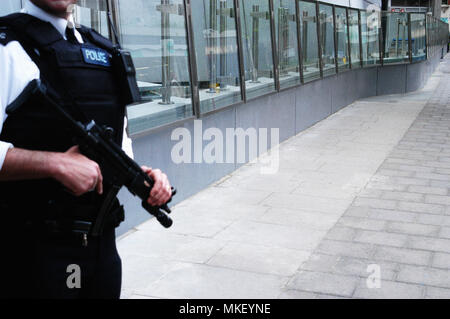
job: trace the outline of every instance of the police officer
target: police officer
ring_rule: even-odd
[[[121,261],[115,246],[115,229],[123,219],[123,209],[115,198],[111,201],[107,195],[110,189],[100,163],[91,160],[81,154],[71,135],[51,109],[42,102],[31,100],[13,114],[7,113],[7,106],[16,99],[27,84],[35,78],[40,78],[68,112],[79,120],[94,119],[97,123],[114,128],[116,143],[122,143],[124,127],[125,103],[118,85],[117,74],[112,71],[111,53],[113,47],[112,43],[91,29],[84,27],[75,28],[71,11],[77,0],[27,0],[23,12],[0,18],[0,240],[1,244],[0,281],[0,298],[119,298],[121,286]],[[142,167],[156,182],[149,196],[148,202],[155,207],[167,202],[172,194],[167,176],[160,171]],[[98,212],[107,206],[109,211],[108,219],[100,236],[91,237],[90,230]]]

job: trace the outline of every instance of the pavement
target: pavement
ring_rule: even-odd
[[[154,219],[143,224],[118,239],[118,249],[123,261],[123,285],[122,298],[229,298],[450,298],[450,91],[450,56],[448,55],[423,89],[410,94],[375,97],[358,101],[283,143],[279,147],[280,169],[276,175],[261,175],[261,163],[250,163],[208,188],[176,206],[173,213],[174,225],[170,230],[163,229]]]

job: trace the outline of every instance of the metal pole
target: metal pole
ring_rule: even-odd
[[[210,0],[210,25],[208,37],[208,57],[210,69],[210,80],[209,89],[206,93],[216,93],[217,77],[217,69],[216,71],[217,63],[217,43],[216,39],[217,33],[217,0]]]
[[[240,76],[240,80],[241,96],[243,101],[246,102],[246,94],[245,75],[244,54],[243,49],[242,32],[242,28],[240,16],[240,7],[239,0],[234,0],[235,14],[235,18],[237,38],[238,52],[239,68]]]
[[[187,41],[188,51],[188,62],[190,74],[191,87],[192,95],[192,99],[194,115],[198,118],[200,118],[201,114],[200,108],[199,89],[198,81],[197,66],[195,50],[194,35],[192,21],[192,14],[190,2],[192,0],[183,0],[184,4],[185,24]]]
[[[300,79],[301,83],[304,83],[303,70],[303,58],[302,45],[301,40],[302,42],[301,33],[300,14],[300,10],[299,1],[297,0],[295,1],[296,5],[296,19],[297,39],[297,47],[298,53],[299,65]]]
[[[278,92],[280,91],[279,70],[279,63],[278,56],[276,48],[275,30],[274,7],[273,0],[269,0],[269,7],[270,21],[271,39],[272,47],[273,69],[274,75],[275,87]]]
[[[317,24],[316,22],[317,33],[318,47],[319,67],[320,73],[320,77],[323,78],[323,62],[322,55],[321,38],[320,21],[319,4],[320,3],[316,2],[316,18]]]
[[[252,54],[253,62],[252,83],[259,83],[258,79],[259,57],[259,18],[257,15],[259,12],[259,5],[253,5],[252,10],[254,14],[252,21]]]
[[[346,8],[346,12],[347,26],[347,41],[349,62],[349,68],[352,69],[352,63],[351,50],[351,46],[350,29],[350,23],[349,14],[349,10],[350,9]]]
[[[221,0],[220,3],[220,78],[221,80],[219,81],[221,90],[226,90],[227,88],[227,59],[227,39],[226,35],[227,27],[227,5],[226,0]]]
[[[332,6],[333,19],[333,23],[334,41],[334,49],[335,61],[335,65],[336,73],[340,72],[338,70],[338,39],[336,21],[336,14],[335,5]]]
[[[162,61],[161,65],[162,67],[162,86],[161,90],[162,100],[159,104],[166,105],[174,104],[171,101],[171,85],[170,80],[171,58],[171,54],[169,49],[170,33],[170,14],[165,8],[170,4],[170,0],[161,0],[161,39]]]
[[[358,11],[358,25],[359,43],[359,50],[360,66],[363,67],[363,62],[362,45],[362,35],[361,18],[361,13],[359,9]]]
[[[409,58],[409,62],[411,63],[413,62],[412,51],[412,36],[411,19],[411,14],[409,13],[407,14],[407,18],[408,24],[407,22],[408,28],[408,46]],[[415,45],[417,44],[416,42]]]

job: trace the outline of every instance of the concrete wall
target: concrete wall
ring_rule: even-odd
[[[358,99],[378,95],[410,92],[421,88],[439,63],[439,56],[437,55],[428,60],[412,64],[404,64],[381,67],[372,67],[348,71],[277,93],[256,99],[244,104],[236,105],[202,118],[203,131],[209,128],[218,128],[223,132],[228,128],[280,128],[280,141],[284,141],[327,117]],[[162,169],[169,176],[171,183],[177,187],[178,193],[173,202],[177,203],[195,194],[221,178],[232,172],[243,164],[175,164],[171,158],[171,151],[176,142],[171,140],[172,131],[178,127],[184,127],[194,136],[194,120],[187,120],[184,124],[165,127],[148,135],[133,139],[133,148],[136,159],[139,163]],[[126,209],[126,220],[118,230],[118,234],[122,234],[150,217],[140,206],[139,200],[131,196],[127,190],[122,190],[119,196]],[[204,146],[208,143],[203,141]]]

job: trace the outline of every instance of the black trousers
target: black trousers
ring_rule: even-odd
[[[53,236],[41,235],[29,230],[14,223],[10,225],[2,225],[3,232],[0,231],[0,298],[27,299],[116,299],[120,298],[121,284],[121,260],[117,252],[115,241],[115,233],[113,228],[105,229],[103,236],[94,238],[88,237],[88,246],[84,247],[80,238],[75,238],[71,236]]]

